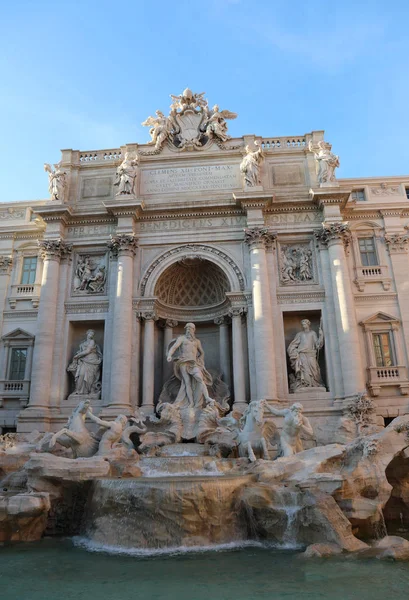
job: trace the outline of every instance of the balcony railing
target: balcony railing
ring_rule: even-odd
[[[29,397],[30,389],[30,381],[26,380],[0,380],[0,397],[5,398],[14,398]]]
[[[33,284],[16,284],[11,286],[10,294],[9,299],[9,303],[11,308],[15,308],[17,301],[24,300],[31,300],[34,308],[38,306],[40,295],[41,286],[38,282]]]
[[[374,396],[378,396],[382,387],[393,386],[399,386],[402,395],[405,395],[409,393],[409,383],[407,375],[407,370],[406,366],[399,366],[379,367],[368,367],[369,382],[369,386]]]
[[[293,137],[266,138],[262,138],[261,143],[263,150],[268,151],[277,151],[299,149],[304,149],[306,146],[306,141],[304,136],[297,136]]]
[[[382,283],[382,285],[385,291],[390,289],[392,280],[388,275],[388,267],[379,265],[372,266],[355,266],[355,283],[360,291],[364,291],[366,283],[371,283],[378,282]]]

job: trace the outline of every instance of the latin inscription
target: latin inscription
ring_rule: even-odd
[[[177,231],[193,229],[201,229],[217,227],[238,228],[242,228],[246,226],[246,216],[229,217],[213,218],[186,219],[179,219],[162,221],[148,222],[140,222],[140,232],[169,231]]]
[[[297,213],[275,214],[271,214],[266,216],[266,224],[270,225],[279,224],[281,225],[288,224],[321,222],[323,219],[322,213],[319,210],[315,212],[303,212]]]
[[[87,226],[69,227],[69,237],[75,238],[93,236],[104,235],[114,233],[116,228],[114,224],[108,224],[104,225],[93,225]]]
[[[178,192],[195,192],[213,190],[229,190],[241,188],[241,182],[239,169],[239,165],[211,165],[207,166],[202,166],[178,168],[158,169],[146,169],[142,171],[141,178],[141,188],[143,194],[166,194]]]

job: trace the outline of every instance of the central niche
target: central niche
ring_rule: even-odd
[[[219,267],[210,261],[199,258],[185,258],[170,266],[160,277],[155,287],[155,295],[164,305],[176,307],[199,307],[214,306],[223,303],[226,298],[225,294],[231,289],[227,277]]]

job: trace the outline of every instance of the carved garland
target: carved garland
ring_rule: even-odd
[[[189,252],[196,258],[200,258],[199,253],[211,254],[216,255],[223,259],[233,270],[239,282],[240,289],[242,292],[245,288],[245,283],[244,278],[239,268],[233,260],[229,256],[219,249],[199,244],[188,244],[174,248],[166,252],[160,256],[150,265],[141,281],[141,294],[144,295],[147,283],[149,278],[158,265],[171,256]]]

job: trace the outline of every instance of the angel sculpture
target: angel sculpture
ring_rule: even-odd
[[[51,199],[63,202],[65,193],[66,181],[66,173],[61,168],[61,162],[54,164],[54,168],[48,163],[44,163],[44,170],[48,172],[49,182],[49,191]]]
[[[155,144],[155,150],[160,150],[167,138],[170,134],[172,129],[171,125],[173,121],[167,117],[158,109],[156,112],[157,117],[149,116],[141,125],[150,127],[149,133],[150,133],[152,140],[147,144]]]
[[[235,119],[237,116],[237,114],[226,110],[220,111],[218,105],[216,104],[211,111],[207,110],[207,119],[205,125],[205,135],[210,138],[214,137],[218,138],[221,142],[225,142],[232,137],[227,134],[227,126],[226,119]]]

